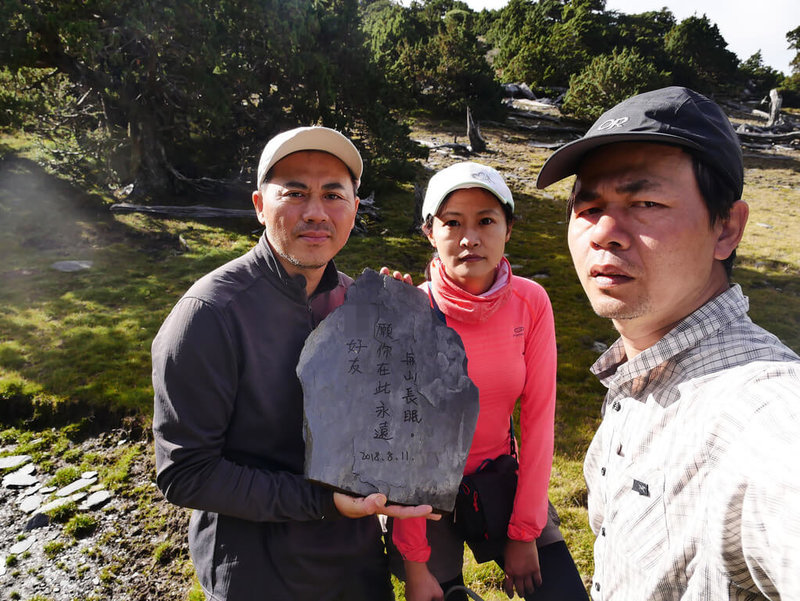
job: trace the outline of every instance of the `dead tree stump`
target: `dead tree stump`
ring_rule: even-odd
[[[487,147],[486,141],[483,139],[478,126],[474,121],[469,107],[467,107],[467,134],[470,144],[470,152],[477,153],[484,152]]]
[[[767,123],[767,127],[773,127],[781,122],[780,110],[782,105],[782,97],[776,88],[771,89],[769,94],[770,102],[769,118]]]

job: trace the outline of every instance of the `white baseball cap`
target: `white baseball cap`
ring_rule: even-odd
[[[429,216],[435,216],[448,195],[457,190],[477,187],[487,190],[497,198],[502,205],[508,205],[513,213],[514,203],[511,191],[505,183],[501,175],[493,168],[473,162],[461,162],[441,170],[431,177],[426,192],[422,207],[422,218],[424,222]]]
[[[331,154],[343,162],[349,169],[355,178],[360,180],[363,170],[363,163],[359,152],[349,139],[336,130],[319,126],[297,128],[283,132],[273,137],[266,145],[261,155],[257,172],[257,189],[261,186],[269,170],[279,161],[288,155],[300,151],[323,151]]]

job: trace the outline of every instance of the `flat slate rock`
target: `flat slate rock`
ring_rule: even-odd
[[[24,488],[33,486],[39,483],[38,478],[33,475],[19,471],[7,475],[2,478],[2,486],[6,488]]]
[[[477,420],[479,406],[477,388],[467,375],[466,355],[460,336],[433,313],[426,293],[412,286],[367,269],[348,290],[345,303],[329,315],[308,337],[296,368],[304,392],[304,435],[306,443],[305,477],[339,490],[363,496],[377,492],[385,493],[390,502],[412,505],[429,504],[439,511],[452,511]]]
[[[112,498],[112,492],[105,490],[101,490],[92,493],[86,498],[80,506],[80,509],[87,510],[95,509],[107,503]]]
[[[66,497],[72,495],[78,491],[93,485],[96,481],[96,477],[87,478],[83,478],[78,479],[56,491],[56,497]]]
[[[74,272],[89,269],[93,266],[93,261],[87,261],[67,260],[65,261],[59,261],[52,264],[51,267],[56,270],[63,272]]]
[[[8,456],[0,457],[0,470],[9,469],[13,469],[23,465],[31,461],[31,455],[16,455],[14,456]]]
[[[33,494],[35,495],[25,496],[19,504],[19,508],[24,514],[29,514],[37,510],[41,506],[43,499],[41,495]]]
[[[18,542],[9,549],[9,555],[16,555],[21,554],[30,549],[36,541],[35,538],[29,537]]]

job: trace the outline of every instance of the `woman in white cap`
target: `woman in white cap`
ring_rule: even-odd
[[[511,452],[519,459],[518,482],[505,537],[482,560],[494,559],[505,571],[504,587],[510,598],[515,591],[527,599],[587,600],[586,591],[557,525],[557,516],[547,500],[553,450],[556,367],[556,348],[552,308],[547,294],[538,283],[513,275],[504,251],[512,232],[514,200],[501,175],[493,168],[472,162],[460,162],[437,173],[430,179],[422,209],[423,231],[436,252],[426,271],[428,280],[419,287],[428,292],[433,309],[460,335],[466,349],[469,375],[480,391],[480,412],[464,474],[476,473],[486,461]],[[451,587],[463,585],[462,571],[464,539],[452,517],[428,525],[423,518],[392,522],[392,550],[396,573],[406,581],[406,601],[440,601]],[[519,398],[521,437],[519,450],[509,423]],[[447,596],[448,601],[467,598],[462,588]]]

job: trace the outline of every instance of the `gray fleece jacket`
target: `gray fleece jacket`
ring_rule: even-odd
[[[342,518],[335,509],[331,491],[303,479],[304,449],[302,434],[302,389],[294,371],[303,345],[312,329],[341,302],[352,280],[329,263],[314,296],[306,298],[304,277],[290,278],[274,256],[264,235],[252,250],[200,279],[181,298],[163,324],[152,344],[154,403],[153,425],[158,485],[170,502],[194,509],[189,528],[190,549],[198,578],[209,599],[222,601],[370,599],[393,599],[379,526],[375,516],[356,520]]]

